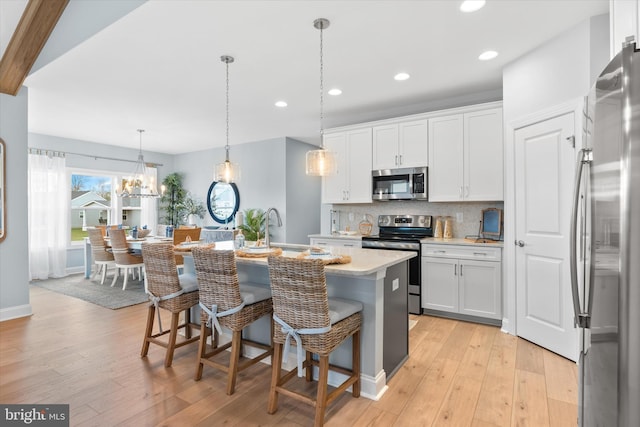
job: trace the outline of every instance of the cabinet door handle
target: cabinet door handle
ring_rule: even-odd
[[[454,264],[454,276],[457,276],[457,264]]]
[[[459,188],[459,198],[462,198],[463,196],[463,188],[461,185]]]
[[[469,186],[465,186],[465,197],[468,197],[469,195]]]
[[[395,155],[395,159],[394,161],[395,165],[398,165],[398,155]]]
[[[354,247],[354,244],[343,244],[344,247]]]
[[[444,250],[437,250],[433,251],[434,255],[436,253],[440,254],[444,254],[447,252]]]
[[[460,276],[463,276],[463,265],[460,265]]]
[[[399,165],[402,165],[402,155],[399,155]]]
[[[487,253],[478,252],[474,252],[473,255],[476,256],[487,256]]]

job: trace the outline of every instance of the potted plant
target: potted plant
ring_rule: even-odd
[[[188,192],[183,201],[180,209],[182,213],[186,218],[188,224],[196,224],[196,217],[203,219],[206,212],[205,207],[203,202],[196,198],[190,193]]]
[[[265,212],[261,209],[250,208],[243,211],[243,215],[244,219],[243,224],[238,227],[243,232],[246,241],[257,241],[260,237],[260,239],[264,238],[265,226]]]
[[[181,211],[187,192],[183,187],[183,175],[176,172],[166,176],[162,182],[164,188],[164,192],[160,200],[166,213],[164,220],[166,223],[171,225],[176,226],[180,224],[183,218]]]

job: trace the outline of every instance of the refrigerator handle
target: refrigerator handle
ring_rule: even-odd
[[[590,328],[590,314],[581,311],[577,272],[577,237],[578,215],[580,200],[580,191],[582,180],[583,165],[591,162],[591,149],[580,149],[578,156],[574,186],[574,194],[572,208],[572,214],[570,228],[570,258],[571,286],[575,319],[575,324],[582,328]]]

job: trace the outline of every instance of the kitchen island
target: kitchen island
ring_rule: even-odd
[[[360,301],[363,305],[363,322],[361,332],[361,393],[363,397],[376,400],[384,393],[387,387],[387,376],[396,371],[408,357],[407,261],[416,255],[408,252],[381,250],[365,250],[358,248],[337,248],[331,248],[334,254],[347,255],[351,256],[351,263],[345,264],[327,265],[325,269],[329,297],[337,297]],[[269,286],[269,278],[267,258],[250,258],[236,257],[240,281]],[[268,343],[269,319],[263,318],[245,330],[245,337]],[[330,362],[347,367],[351,367],[351,343],[349,338],[331,354]],[[337,385],[345,378],[331,371],[329,378],[329,385]],[[193,273],[193,257],[185,257],[185,274]],[[283,368],[288,370],[295,368],[295,353],[291,353]],[[299,251],[284,250],[282,256],[295,257],[299,255]],[[230,242],[217,242],[216,249],[231,248]]]

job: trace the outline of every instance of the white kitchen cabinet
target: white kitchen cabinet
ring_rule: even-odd
[[[476,246],[463,246],[432,244],[422,244],[422,307],[429,310],[434,310],[484,318],[500,320],[502,315],[501,304],[501,249]]]
[[[428,163],[428,120],[421,120],[391,124],[373,127],[373,163],[372,170],[417,167],[425,167]]]
[[[496,201],[504,199],[503,188],[503,143],[502,108],[489,109],[433,118],[429,119],[429,201]]]
[[[322,203],[330,203],[334,204],[345,203],[372,203],[371,177],[372,149],[371,127],[349,131],[325,134],[324,139],[325,148],[336,153],[338,164],[337,174],[323,177],[322,196]]]
[[[361,240],[353,238],[349,239],[345,238],[313,237],[310,240],[310,246],[327,247],[331,246],[336,247],[346,247],[361,248],[362,246]]]

